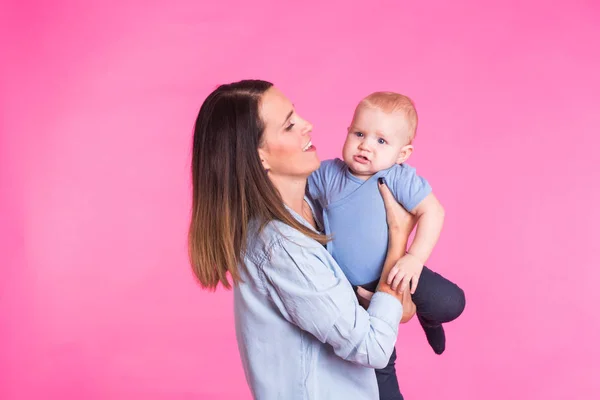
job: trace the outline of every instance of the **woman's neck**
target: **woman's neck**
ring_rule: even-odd
[[[300,215],[303,215],[303,205],[307,182],[307,178],[302,178],[294,179],[287,177],[270,176],[271,180],[279,192],[285,204]]]

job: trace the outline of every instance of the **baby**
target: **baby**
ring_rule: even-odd
[[[308,186],[309,195],[321,209],[325,231],[334,238],[326,246],[353,285],[374,291],[380,278],[387,251],[388,233],[384,204],[377,186],[380,178],[386,183],[399,203],[408,211],[417,217],[417,227],[414,239],[406,254],[399,260],[389,274],[388,282],[397,291],[410,290],[417,309],[417,315],[430,345],[436,354],[441,354],[445,349],[445,335],[442,323],[451,321],[462,313],[465,303],[464,292],[456,285],[424,266],[438,239],[443,226],[444,210],[434,195],[428,181],[417,175],[414,168],[405,163],[413,151],[413,142],[418,124],[417,112],[411,99],[403,95],[389,92],[375,92],[363,99],[356,108],[343,149],[343,160],[337,159],[324,161],[319,169],[310,176]]]

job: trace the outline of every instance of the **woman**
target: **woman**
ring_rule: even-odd
[[[320,221],[305,193],[308,176],[319,167],[320,162],[310,141],[311,125],[297,114],[291,102],[270,83],[262,81],[243,81],[221,86],[208,96],[201,108],[195,126],[192,167],[193,189],[193,208],[189,236],[190,258],[195,274],[203,287],[213,289],[220,283],[230,289],[229,273],[233,282],[237,341],[247,380],[256,399],[377,399],[378,392],[374,369],[386,366],[395,344],[398,324],[411,318],[415,310],[408,293],[400,296],[382,280],[369,303],[362,299],[366,309],[361,307],[350,284],[323,245],[328,240],[321,232]],[[390,244],[383,274],[384,278],[406,248],[407,239],[414,223],[410,215],[399,206],[383,182],[380,188],[386,207],[390,232]],[[366,297],[366,292],[359,288],[359,293]]]

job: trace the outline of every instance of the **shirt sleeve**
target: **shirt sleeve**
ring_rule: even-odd
[[[336,355],[348,361],[368,367],[380,369],[387,365],[395,344],[399,325],[402,314],[402,304],[393,296],[380,292],[375,293],[367,311],[361,307],[351,286],[339,268],[337,275],[329,264],[335,261],[320,254],[315,249],[295,243],[294,239],[284,239],[273,246],[270,257],[261,269],[265,287],[270,298],[286,320],[313,335],[321,342],[331,345]]]
[[[433,191],[428,181],[416,173],[416,169],[405,163],[396,167],[395,174],[391,177],[393,181],[390,185],[398,202],[408,211],[410,212]]]
[[[337,159],[333,159],[329,160],[326,160],[321,163],[320,167],[309,176],[307,186],[307,190],[311,198],[319,202],[324,208],[327,204],[327,192],[331,187],[342,172],[343,161]]]
[[[310,197],[318,201],[323,197],[324,189],[324,183],[323,174],[320,168],[319,168],[310,175],[308,179],[307,186],[307,192],[309,193]]]

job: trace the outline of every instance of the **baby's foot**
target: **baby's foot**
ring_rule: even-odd
[[[435,353],[439,355],[445,351],[445,343],[446,341],[444,328],[441,324],[435,325],[426,324],[420,317],[419,320],[425,332],[428,342]]]

